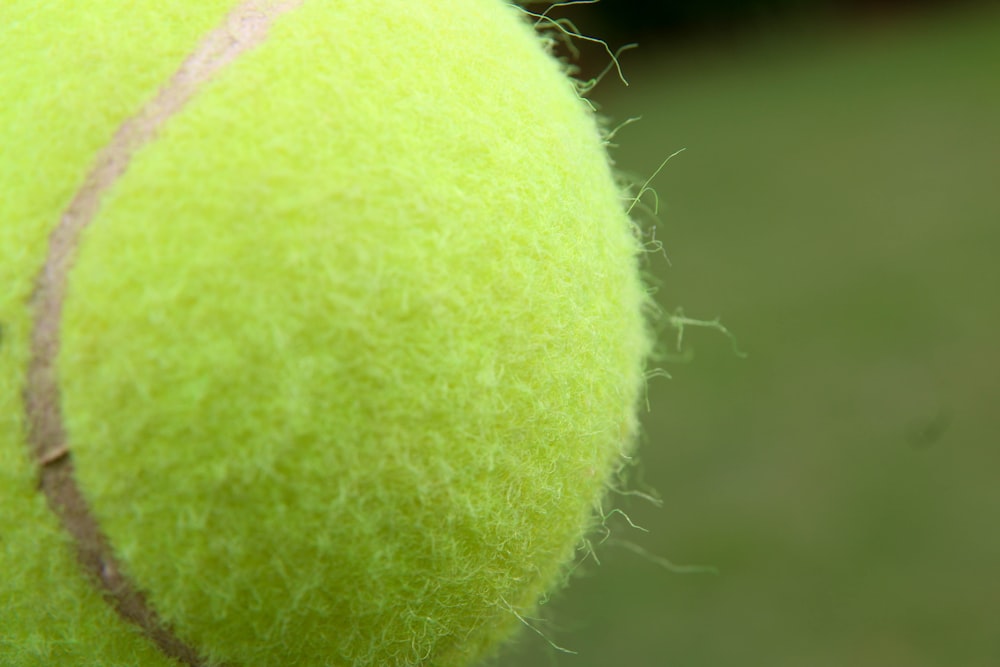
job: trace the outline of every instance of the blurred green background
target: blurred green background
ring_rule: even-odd
[[[661,202],[656,235],[670,257],[652,253],[647,262],[660,284],[657,299],[667,312],[681,305],[691,317],[722,318],[749,357],[739,358],[724,335],[706,329],[685,331],[686,362],[664,362],[673,379],[652,378],[635,488],[654,489],[662,508],[632,496],[617,499],[642,532],[614,519],[612,539],[598,551],[602,565],[586,563],[568,590],[552,599],[535,625],[550,641],[578,654],[562,654],[532,632],[498,662],[503,666],[828,667],[1000,666],[1000,305],[1000,9],[994,4],[950,4],[904,9],[908,3],[850,6],[804,14],[801,2],[757,3],[727,15],[721,0],[686,18],[644,3],[606,0],[602,6],[557,9],[592,34],[610,33],[614,47],[641,33],[642,48],[621,55],[630,87],[608,76],[592,95],[611,119],[643,118],[616,135],[618,166],[644,180],[670,153],[685,148],[653,181]],[[716,566],[716,574],[671,573],[657,559]],[[601,52],[584,49],[584,74],[602,69]]]

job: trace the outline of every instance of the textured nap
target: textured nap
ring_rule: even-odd
[[[592,113],[517,10],[498,0],[384,0],[307,2],[277,20],[264,42],[215,76],[137,155],[106,196],[75,252],[62,319],[57,366],[64,422],[79,485],[130,578],[181,639],[211,661],[233,665],[467,665],[490,653],[564,576],[614,473],[633,444],[646,343],[636,243]],[[117,616],[93,581],[82,575],[71,540],[42,496],[27,437],[24,394],[32,328],[31,294],[48,252],[49,235],[118,128],[146,104],[235,5],[231,0],[61,3],[15,0],[0,11],[0,68],[6,101],[0,113],[0,665],[172,665],[138,629]]]

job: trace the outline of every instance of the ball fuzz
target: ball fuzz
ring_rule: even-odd
[[[519,10],[501,0],[381,0],[375,3],[297,0],[213,0],[174,3],[97,0],[84,11],[53,3],[16,2],[4,12],[0,53],[9,103],[0,106],[0,285],[0,416],[0,663],[12,665],[470,665],[496,648],[564,577],[611,479],[632,447],[647,344],[636,241],[592,113]]]

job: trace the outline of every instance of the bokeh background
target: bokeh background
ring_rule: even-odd
[[[617,502],[646,533],[612,517],[612,538],[597,551],[602,564],[584,563],[568,590],[553,598],[525,637],[497,663],[504,666],[751,667],[994,667],[1000,664],[1000,121],[1000,8],[996,3],[604,0],[600,4],[552,9],[553,18],[570,18],[586,34],[605,37],[613,49],[636,40],[641,46],[620,56],[629,86],[609,74],[590,95],[614,124],[642,116],[615,135],[617,165],[642,182],[670,153],[685,148],[652,181],[660,199],[656,235],[666,251],[647,257],[663,310],[706,319],[721,317],[748,356],[741,358],[720,331],[688,328],[679,352],[668,329],[663,334],[668,378],[653,378],[633,487],[657,495],[660,506],[631,495]],[[582,77],[600,74],[608,57],[594,44],[580,43]],[[666,562],[715,566],[717,574],[670,571]]]

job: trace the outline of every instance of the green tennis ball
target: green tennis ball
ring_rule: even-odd
[[[469,665],[492,652],[567,574],[610,482],[633,446],[647,340],[636,235],[623,207],[595,118],[521,11],[500,0],[249,0],[44,2],[13,0],[0,13],[0,58],[5,102],[0,109],[0,659],[3,665]]]

